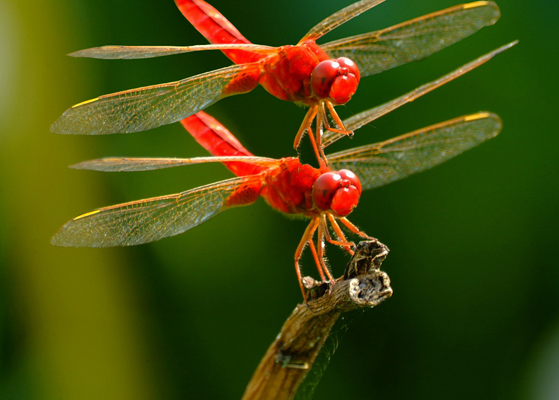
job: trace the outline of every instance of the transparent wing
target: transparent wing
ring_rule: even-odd
[[[502,125],[500,118],[494,114],[485,112],[461,117],[422,129],[379,143],[364,146],[336,153],[328,157],[330,167],[335,170],[344,169],[349,169],[358,175],[364,189],[375,188],[433,167],[470,149],[495,136],[500,132]]]
[[[417,61],[423,59],[436,52],[469,36],[485,26],[494,24],[500,18],[500,12],[498,7],[494,2],[479,1],[456,6],[402,23],[386,29],[347,38],[321,45],[322,49],[332,58],[347,57],[353,60],[358,66],[362,77],[378,73],[412,61]]]
[[[400,107],[459,77],[485,63],[497,55],[517,44],[519,41],[515,41],[499,48],[467,64],[436,80],[426,84],[393,100],[355,115],[343,121],[344,126],[347,130],[354,131],[367,124]],[[323,147],[325,148],[341,138],[346,136],[345,133],[336,132],[327,130],[323,133],[322,140]]]
[[[309,40],[316,40],[351,19],[385,1],[386,0],[362,0],[342,9],[328,17],[315,26],[301,39],[299,43]]]
[[[94,135],[118,133],[126,133],[142,131],[178,121],[203,109],[223,98],[232,95],[249,92],[257,86],[261,71],[258,63],[231,66],[185,79],[180,81],[135,89],[102,96],[91,100],[80,103],[68,109],[51,127],[51,132],[62,134],[73,134]]]
[[[265,167],[270,167],[276,165],[278,161],[270,158],[246,156],[231,156],[215,157],[182,158],[140,158],[112,157],[85,161],[71,166],[71,168],[109,172],[131,172],[153,170],[211,162],[242,162]]]
[[[51,241],[53,245],[69,247],[105,247],[139,245],[182,233],[202,223],[221,212],[231,207],[251,204],[258,198],[261,186],[261,177],[257,175],[243,177],[239,177],[208,185],[177,194],[130,202],[103,208],[78,216],[64,225],[53,237]]]
[[[68,54],[68,56],[103,59],[138,59],[158,57],[199,51],[214,50],[245,50],[262,54],[272,54],[277,52],[277,49],[273,47],[253,44],[214,44],[210,45],[180,46],[125,46],[111,45],[86,49],[78,51]]]

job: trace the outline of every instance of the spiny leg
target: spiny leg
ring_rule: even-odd
[[[321,148],[319,148],[315,140],[315,137],[311,127],[310,127],[306,130],[308,130],[308,135],[312,145],[320,167],[326,166],[327,164],[324,157],[323,159],[320,155],[321,154],[325,155],[324,154]]]
[[[374,238],[369,236],[364,232],[360,230],[354,224],[350,222],[347,218],[344,217],[339,219],[350,231],[364,238],[369,239],[376,239]]]
[[[326,165],[328,164],[327,161],[322,144],[322,140],[323,128],[324,126],[328,126],[328,122],[324,107],[324,103],[322,101],[319,106],[318,116],[316,122],[317,127],[316,128],[316,134],[315,132],[316,137],[317,145],[320,151],[321,156],[325,161]]]
[[[303,251],[306,244],[311,241],[320,221],[319,218],[314,217],[311,221],[307,227],[298,246],[296,250],[295,257],[295,264],[296,272],[298,280],[303,296],[305,302],[307,301],[305,289],[302,282],[302,278],[301,271],[299,263]]]
[[[316,267],[320,269],[323,268],[324,272],[328,277],[329,280],[332,284],[335,281],[330,272],[325,262],[324,234],[325,230],[327,230],[326,221],[322,215],[320,218],[320,223],[318,227],[317,235],[318,255],[320,263]]]
[[[318,109],[318,104],[312,104],[306,114],[304,119],[296,135],[294,143],[294,149],[297,149],[299,146],[303,135],[305,131],[311,127],[312,122],[316,116]]]
[[[313,241],[311,241],[313,240],[309,241],[309,246],[311,250],[311,252],[315,261],[316,265],[319,265],[320,263],[316,248]],[[326,278],[323,272],[320,268],[318,268],[320,276],[321,276],[321,280],[325,282]]]
[[[331,214],[327,214],[328,219],[333,229],[337,236],[340,241],[328,241],[331,243],[340,246],[345,250],[352,256],[355,252],[350,248],[355,246],[354,242],[349,242],[346,238],[343,232],[333,216]]]
[[[340,129],[333,128],[328,125],[326,129],[337,133],[342,133],[350,137],[354,136],[353,135],[353,131],[346,130],[343,124],[343,123],[335,110],[333,105],[332,104],[332,103],[327,101],[326,104],[330,113],[331,116],[335,123],[339,128]]]
[[[316,154],[320,164],[328,165],[328,162],[323,150],[322,141],[323,128],[327,122],[326,116],[323,103],[321,102],[318,107],[318,114],[316,118],[316,126],[315,139],[319,154]]]
[[[338,237],[338,240],[334,240],[331,236],[329,232],[330,231],[326,231],[326,235],[325,236],[327,241],[331,244],[342,247],[347,251],[350,252],[350,249],[345,248],[346,247],[350,247],[354,246],[354,243],[349,241],[345,238],[345,236],[341,230],[339,231],[341,232],[335,232]],[[331,220],[330,216],[328,220]],[[331,228],[334,230],[334,227]]]
[[[316,120],[317,114],[319,111],[319,107],[316,103],[310,106],[310,107],[297,133],[294,143],[294,149],[297,149],[301,143],[302,137],[306,131],[308,131],[308,135],[312,145],[314,151],[320,166],[327,165],[326,158],[320,144],[317,143],[315,139],[315,134],[313,134],[312,126],[312,122]],[[321,130],[317,124],[316,130]]]

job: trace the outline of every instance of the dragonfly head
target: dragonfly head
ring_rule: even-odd
[[[312,196],[314,204],[320,211],[331,211],[338,217],[344,217],[351,213],[358,203],[362,189],[359,179],[353,172],[344,169],[336,172],[327,172],[321,175],[315,182],[312,189]]]
[[[356,91],[360,78],[359,70],[356,64],[348,58],[343,57],[333,60],[325,60],[319,63],[314,69],[311,75],[311,87],[315,95],[321,99],[329,99],[334,103],[338,105],[347,103]]]

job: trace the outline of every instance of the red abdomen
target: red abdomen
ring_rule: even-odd
[[[243,147],[233,134],[214,118],[202,111],[180,121],[185,128],[194,138],[202,146],[213,156],[252,156],[253,154]],[[236,175],[241,176],[251,175],[260,173],[264,168],[260,166],[241,162],[228,162],[223,164]]]
[[[202,0],[175,0],[177,6],[182,13],[187,19],[210,43],[217,44],[250,44],[251,42],[244,37],[222,14],[209,4]],[[237,64],[253,62],[261,59],[266,56],[248,51],[236,50],[222,50],[225,55]]]

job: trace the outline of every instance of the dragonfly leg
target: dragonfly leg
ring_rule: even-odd
[[[303,135],[306,130],[309,129],[318,111],[318,105],[311,105],[296,135],[294,143],[294,149],[297,149],[299,146]]]
[[[347,218],[344,217],[339,219],[350,231],[364,238],[369,239],[376,239],[370,236],[369,236],[364,232],[360,230],[354,224],[350,222]]]
[[[345,134],[347,136],[352,137],[353,135],[353,131],[347,130],[345,128],[343,124],[343,123],[335,110],[333,105],[329,102],[326,102],[327,107],[330,114],[335,123],[339,128],[339,129],[331,127],[332,126],[327,125],[326,129],[333,132]]]
[[[315,246],[313,240],[309,241],[309,246],[311,250],[313,257],[317,266],[320,265],[319,257]],[[317,268],[321,277],[322,282],[323,281],[326,281],[326,277],[324,274],[324,273],[321,268]]]
[[[294,149],[298,148],[302,139],[304,132],[308,131],[308,135],[319,164],[321,167],[327,165],[326,157],[325,156],[321,144],[321,140],[316,141],[315,137],[321,138],[322,131],[322,127],[317,124],[316,128],[317,130],[316,134],[313,134],[312,127],[312,123],[316,118],[319,111],[319,106],[315,104],[310,107],[300,127],[295,139],[294,144]]]
[[[299,283],[305,302],[307,301],[305,289],[302,282],[302,278],[300,266],[299,261],[302,255],[304,248],[307,243],[311,242],[315,232],[317,229],[320,221],[319,218],[313,218],[307,227],[298,246],[296,250],[294,259],[295,263],[296,272]],[[310,251],[314,248],[314,244],[313,244]],[[316,249],[312,252],[315,253]]]
[[[309,125],[308,131],[308,135],[314,150],[316,156],[319,163],[320,167],[326,166],[325,159],[321,158],[320,153],[325,154],[319,150],[321,150],[317,145],[314,134],[311,127]]]
[[[355,254],[351,247],[355,247],[355,245],[353,242],[349,242],[346,238],[343,232],[333,216],[331,214],[327,214],[328,219],[331,225],[339,240],[337,241],[332,240],[328,240],[329,243],[340,246],[345,250],[351,255]]]
[[[323,103],[320,103],[316,120],[316,129],[315,136],[316,146],[318,149],[317,156],[318,160],[321,165],[328,165],[328,162],[323,150],[322,141],[323,128],[328,125],[328,123]]]
[[[317,237],[318,253],[318,257],[320,262],[317,266],[318,270],[322,269],[327,276],[329,281],[333,284],[335,281],[325,261],[324,233],[327,228],[325,220],[321,217],[319,226],[318,227]]]

